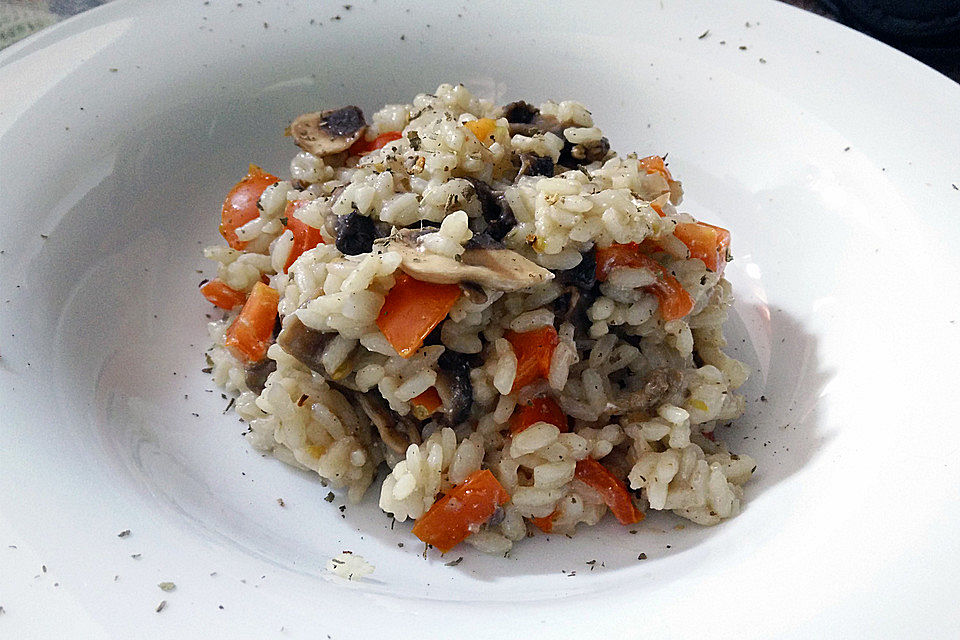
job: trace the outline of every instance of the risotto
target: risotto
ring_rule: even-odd
[[[286,180],[253,166],[223,202],[220,231],[228,244],[208,247],[204,255],[217,262],[217,277],[201,285],[202,294],[227,313],[211,326],[210,368],[217,384],[238,395],[234,406],[252,445],[346,490],[349,501],[360,501],[377,478],[379,507],[398,521],[414,520],[413,534],[444,553],[463,541],[485,552],[504,553],[517,541],[540,532],[566,534],[598,523],[608,510],[622,525],[635,525],[649,509],[666,510],[705,526],[733,516],[741,509],[742,487],[756,468],[752,458],[731,454],[715,435],[715,428],[742,415],[745,400],[733,391],[747,379],[746,366],[724,354],[722,327],[733,298],[724,274],[731,234],[678,210],[683,192],[660,156],[617,155],[584,106],[572,101],[499,105],[473,96],[463,85],[446,85],[407,104],[387,104],[367,121],[360,108],[350,106],[297,116],[286,132],[299,147]]]

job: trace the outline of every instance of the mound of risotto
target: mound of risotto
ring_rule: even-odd
[[[285,180],[252,166],[224,201],[220,231],[228,245],[207,248],[204,255],[218,263],[218,276],[200,287],[204,296],[227,313],[210,327],[214,344],[208,353],[216,383],[238,394],[234,410],[249,426],[250,443],[292,465],[314,471],[356,503],[379,476],[379,507],[399,521],[414,520],[413,534],[444,553],[463,541],[485,552],[506,553],[513,543],[537,532],[573,534],[578,525],[596,525],[608,510],[623,526],[641,522],[647,509],[666,510],[705,526],[736,515],[755,461],[732,453],[713,435],[716,427],[742,415],[745,400],[733,392],[748,376],[744,365],[724,354],[722,328],[732,297],[722,271],[729,257],[730,233],[677,210],[683,192],[660,156],[616,155],[585,107],[574,101],[497,105],[475,97],[462,85],[445,85],[406,104],[387,104],[368,123],[360,108],[350,106],[297,116],[286,132],[300,149]]]

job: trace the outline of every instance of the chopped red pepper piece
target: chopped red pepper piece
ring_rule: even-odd
[[[279,178],[263,171],[255,165],[250,164],[247,175],[232,188],[223,203],[221,218],[220,231],[232,249],[242,250],[247,244],[237,238],[236,229],[259,216],[260,211],[257,205],[260,197],[266,188],[278,182]]]
[[[265,357],[267,349],[272,342],[272,335],[277,315],[279,295],[276,290],[260,282],[257,282],[239,314],[227,330],[225,336],[225,344],[234,355],[248,364],[259,362]]]
[[[510,331],[505,334],[505,338],[510,342],[517,359],[517,371],[511,393],[516,391],[538,379],[548,377],[553,353],[559,341],[558,334],[551,325],[520,333]]]
[[[284,214],[286,219],[285,228],[291,231],[293,235],[293,242],[283,271],[287,272],[295,260],[306,251],[316,247],[324,242],[321,230],[307,224],[294,216],[294,212],[310,202],[310,200],[299,200],[292,202],[288,202]]]
[[[539,396],[534,398],[527,404],[519,405],[510,419],[510,429],[512,435],[516,435],[537,422],[546,422],[557,426],[561,432],[569,432],[568,418],[556,402],[548,396]]]
[[[672,181],[673,179],[669,171],[666,167],[663,158],[660,156],[653,155],[640,159],[638,162],[641,168],[645,170],[647,174],[660,173],[667,181]]]
[[[442,401],[436,388],[431,386],[423,392],[410,400],[411,404],[422,409],[422,416],[429,416],[442,406]],[[423,419],[419,414],[418,418]]]
[[[381,148],[387,144],[402,137],[402,133],[394,131],[381,134],[371,141],[361,138],[350,147],[349,152],[349,156],[362,155]]]
[[[510,496],[488,468],[475,472],[434,503],[426,513],[417,520],[412,530],[419,539],[445,553],[454,547],[490,519],[497,507],[509,502]]]
[[[622,525],[633,524],[643,519],[644,514],[635,506],[625,483],[617,478],[605,467],[599,462],[591,458],[586,458],[576,463],[575,477],[594,489],[600,494],[604,502]]]
[[[559,515],[559,510],[554,510],[552,513],[544,517],[532,517],[528,519],[539,529],[543,532],[548,534],[552,532],[555,518]]]
[[[701,222],[693,223],[678,223],[674,231],[674,236],[683,242],[690,251],[691,257],[701,259],[709,270],[722,274],[725,267],[731,236],[729,231],[720,227]]]
[[[232,310],[242,306],[246,300],[247,296],[245,292],[235,290],[227,285],[217,277],[201,285],[200,289],[205,298],[217,307],[227,310]]]
[[[710,270],[722,274],[726,264],[731,236],[730,232],[726,229],[702,222],[677,223],[673,235],[687,246],[691,257],[701,259]],[[663,250],[661,246],[654,239],[646,238],[640,246],[641,250],[647,253]],[[660,206],[651,202],[651,206],[661,217],[665,216]]]
[[[600,281],[605,281],[613,269],[619,267],[648,268],[657,276],[657,282],[644,288],[658,298],[661,315],[666,321],[682,318],[692,310],[694,303],[692,298],[675,277],[669,274],[664,267],[643,252],[637,243],[613,244],[607,247],[596,247],[596,278]]]
[[[460,286],[453,284],[438,284],[421,281],[399,271],[396,275],[396,282],[387,295],[376,322],[382,333],[401,356],[407,359],[420,347],[427,336],[447,315],[461,293]]]

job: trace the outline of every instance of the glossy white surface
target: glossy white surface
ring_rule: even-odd
[[[122,0],[57,26],[0,53],[0,549],[0,637],[195,637],[214,629],[224,637],[542,637],[681,637],[713,630],[717,637],[956,637],[960,632],[960,508],[955,363],[960,361],[960,252],[954,239],[960,228],[960,86],[881,44],[809,14],[772,2],[550,3],[548,10],[475,3],[404,9],[385,2],[309,9],[281,3],[129,3]],[[293,148],[281,129],[301,111],[356,102],[369,112],[382,103],[403,101],[444,81],[460,81],[494,100],[570,98],[586,102],[617,150],[665,154],[688,191],[684,210],[733,229],[735,260],[727,270],[739,297],[728,331],[732,352],[754,367],[746,416],[726,432],[728,443],[760,461],[741,516],[709,530],[654,514],[632,536],[610,520],[575,537],[526,540],[506,560],[458,548],[446,558],[423,558],[408,525],[391,528],[372,497],[342,513],[315,479],[251,451],[203,372],[207,305],[197,293],[202,245],[217,241],[218,203],[251,161],[285,174]],[[348,548],[377,566],[370,580],[351,584],[324,576],[326,560]],[[178,585],[170,594],[156,588],[165,579]]]

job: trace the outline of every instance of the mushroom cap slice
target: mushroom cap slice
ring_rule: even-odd
[[[425,251],[419,244],[418,238],[423,232],[403,228],[386,240],[386,248],[400,253],[402,260],[401,269],[418,280],[441,284],[473,283],[488,289],[507,292],[520,290],[551,280],[554,274],[512,250],[503,248],[469,248],[461,255],[459,260]]]
[[[397,454],[403,455],[410,444],[420,444],[421,436],[415,423],[407,417],[403,417],[392,414],[382,401],[371,392],[365,393],[357,392],[353,394],[356,403],[373,423],[385,445]]]
[[[321,360],[323,352],[330,341],[334,338],[335,334],[322,332],[308,327],[295,315],[290,315],[285,321],[276,341],[286,352],[312,370],[322,374],[325,370]]]
[[[295,143],[302,149],[318,157],[328,156],[348,150],[365,132],[366,124],[362,110],[355,106],[347,106],[338,109],[302,114],[292,122],[289,129]]]

